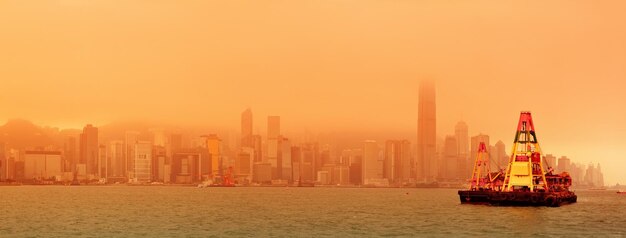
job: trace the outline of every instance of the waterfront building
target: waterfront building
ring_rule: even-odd
[[[83,129],[83,131],[80,135],[80,153],[79,164],[86,164],[86,174],[90,177],[94,177],[99,174],[98,168],[99,162],[99,155],[98,128],[97,128],[90,124],[87,124]]]

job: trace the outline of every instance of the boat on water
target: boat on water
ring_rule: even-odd
[[[626,191],[622,190],[620,190],[616,192],[618,193],[616,194],[626,194]]]
[[[536,135],[530,112],[521,112],[514,142],[513,150],[506,168],[497,172],[491,172],[489,157],[485,143],[480,142],[468,190],[458,190],[459,199],[462,204],[481,204],[501,206],[542,206],[557,207],[562,205],[577,202],[577,195],[569,189],[573,181],[568,173],[553,174],[553,169],[545,163]]]

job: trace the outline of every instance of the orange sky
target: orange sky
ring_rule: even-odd
[[[0,1],[0,122],[12,118],[25,118],[43,124],[77,128],[86,123],[103,124],[111,121],[137,119],[238,129],[240,113],[249,105],[255,116],[255,129],[265,130],[266,115],[281,115],[285,134],[306,129],[320,132],[350,130],[389,131],[410,137],[416,137],[418,81],[425,78],[437,80],[438,133],[440,137],[453,133],[454,124],[462,118],[469,124],[471,136],[481,132],[491,135],[494,142],[501,138],[510,148],[520,109],[533,111],[539,139],[545,152],[569,157],[578,162],[601,162],[608,183],[626,182],[626,164],[623,154],[626,148],[626,92],[626,1],[519,1],[512,3],[493,1],[103,1],[5,1]]]

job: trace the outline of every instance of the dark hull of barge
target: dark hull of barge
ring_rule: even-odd
[[[558,207],[563,205],[577,202],[577,197],[572,191],[546,192],[539,192],[517,191],[509,192],[482,190],[484,191],[477,190],[475,191],[469,190],[460,190],[458,193],[461,204],[478,204],[498,206],[539,206]]]

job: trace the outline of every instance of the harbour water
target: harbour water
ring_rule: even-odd
[[[577,191],[578,203],[555,208],[545,207],[494,207],[478,205],[461,205],[455,189],[378,189],[356,188],[270,188],[248,187],[226,188],[206,188],[163,186],[136,187],[132,186],[0,186],[0,237],[377,237],[381,236],[392,237],[494,237],[531,236],[626,237],[626,195],[619,195],[612,191]]]

